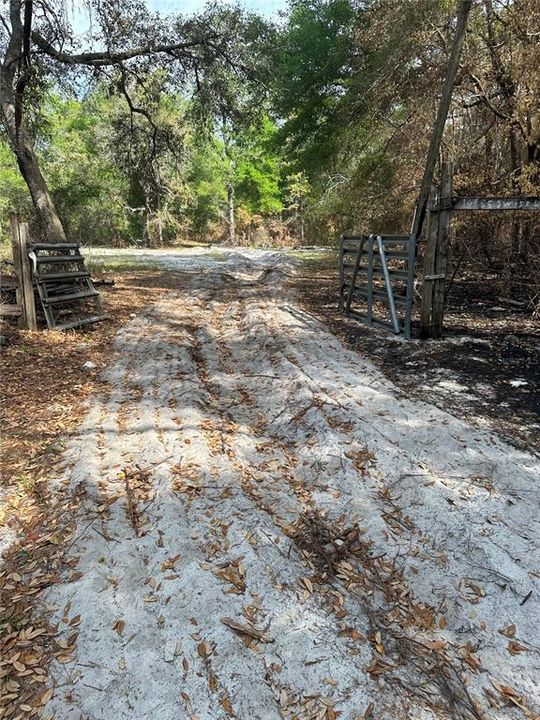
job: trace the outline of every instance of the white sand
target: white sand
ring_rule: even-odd
[[[505,700],[492,683],[508,685],[536,712],[540,706],[539,460],[434,407],[403,396],[367,359],[349,350],[321,324],[303,311],[287,291],[280,254],[232,251],[227,262],[204,260],[202,273],[193,273],[190,286],[169,294],[122,330],[117,339],[118,354],[107,373],[114,388],[109,398],[95,398],[78,437],[66,451],[66,482],[87,492],[72,555],[80,555],[81,579],[52,588],[46,602],[57,607],[56,620],[81,615],[75,661],[52,666],[57,691],[46,709],[60,720],[128,720],[323,718],[362,719],[372,702],[375,720],[438,718],[521,718],[534,715]],[[358,522],[376,567],[395,580],[403,601],[385,598],[373,574],[352,557],[331,583],[317,583],[317,574],[288,535],[288,525],[313,510],[326,512],[326,521],[348,528]],[[148,487],[136,506],[142,522],[139,538],[130,523],[120,470],[136,463],[149,473]],[[221,618],[247,623],[244,607],[255,625],[273,641],[250,648]],[[422,603],[433,609],[436,628],[422,628],[411,620]],[[391,666],[379,675],[366,672],[376,658]],[[443,662],[431,675],[424,659],[434,641],[433,663]],[[471,699],[452,706],[450,698],[462,695],[464,680]],[[107,498],[118,497],[107,512],[97,512]],[[511,639],[525,649],[513,655],[507,648]],[[515,623],[514,639],[497,632]],[[228,274],[234,271],[241,287],[233,288]],[[126,624],[121,634],[113,628],[119,619]],[[263,268],[274,268],[256,284]],[[67,638],[74,629],[62,623]]]

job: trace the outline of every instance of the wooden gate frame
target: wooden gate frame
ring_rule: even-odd
[[[421,337],[436,339],[441,337],[443,329],[445,298],[450,221],[453,211],[515,211],[540,210],[540,197],[458,197],[452,195],[452,179],[453,169],[451,163],[445,163],[441,169],[441,185],[438,193],[432,193],[427,222],[427,234],[424,267],[420,328]]]

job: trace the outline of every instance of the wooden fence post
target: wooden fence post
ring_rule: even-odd
[[[17,302],[21,308],[21,314],[19,320],[19,326],[33,330],[37,329],[36,313],[31,269],[28,254],[28,226],[26,223],[20,224],[17,213],[11,213],[10,219],[11,223],[14,270],[17,278]]]
[[[452,194],[452,164],[444,164],[441,170],[441,185],[437,200],[438,204],[446,205],[448,209],[430,209],[429,216],[424,266],[424,274],[421,313],[421,337],[426,338],[439,338],[442,333],[445,297],[445,284],[447,265],[449,230],[451,211],[448,204]],[[434,200],[432,195],[431,206]]]
[[[20,236],[20,227],[18,215],[11,212],[10,217],[12,240],[12,251],[14,270],[17,279],[16,300],[21,310],[18,321],[19,327],[26,328],[27,324],[24,300],[24,292],[22,278],[21,259]]]
[[[433,209],[437,202],[437,192],[434,186],[431,191],[426,226],[426,241],[424,257],[424,274],[422,286],[422,296],[420,316],[421,330],[421,338],[427,338],[431,337],[432,328],[431,323],[433,296],[433,282],[428,279],[435,274],[435,254],[437,242],[438,224],[438,212]]]
[[[28,330],[37,330],[37,325],[35,299],[32,275],[32,269],[29,256],[29,227],[27,222],[20,225],[20,231],[19,235],[20,239],[22,280],[24,289],[24,302]]]
[[[451,217],[450,201],[452,196],[453,166],[449,163],[443,165],[442,170],[441,193],[438,201],[443,203],[445,209],[440,210],[438,214],[439,218],[438,227],[433,286],[432,325],[432,336],[437,339],[442,336],[445,301],[445,286],[447,267],[450,221]]]

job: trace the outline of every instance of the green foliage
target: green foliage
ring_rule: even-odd
[[[208,229],[211,224],[219,222],[226,199],[226,185],[227,161],[223,151],[222,143],[214,136],[204,137],[199,136],[195,138],[193,146],[189,173],[187,179],[188,186],[191,190],[191,200],[188,211],[188,215],[192,224],[193,230],[196,235],[203,235]]]
[[[310,183],[305,173],[301,171],[301,172],[294,173],[287,177],[287,198],[293,208],[298,209],[302,206],[311,189]]]
[[[39,139],[38,148],[44,172],[49,179],[49,185],[57,208],[70,235],[85,242],[116,244],[123,241],[129,226],[123,208],[122,197],[126,187],[125,179],[112,162],[107,153],[96,151],[100,143],[100,135],[103,131],[102,122],[103,101],[98,95],[83,101],[49,94],[44,110],[43,130]]]
[[[351,61],[355,53],[355,29],[359,20],[352,0],[292,0],[286,27],[276,48],[276,71],[273,85],[276,105],[279,113],[285,120],[281,134],[281,141],[285,140],[303,168],[312,172],[320,168],[336,150],[339,145],[339,127],[344,123],[340,117],[342,101],[352,75]]]
[[[281,159],[275,149],[276,126],[267,115],[262,115],[257,122],[242,133],[238,134],[236,142],[236,186],[237,202],[251,213],[256,214],[268,214],[280,212],[283,207],[280,184],[281,172]]]
[[[173,243],[193,235],[202,238],[224,223],[228,182],[235,186],[236,207],[251,216],[271,216],[283,210],[282,161],[275,144],[276,126],[266,113],[259,110],[259,116],[248,125],[240,128],[226,143],[223,133],[198,126],[188,100],[163,92],[163,79],[153,75],[143,90],[131,89],[133,102],[149,115],[131,115],[125,99],[100,87],[82,100],[50,92],[43,109],[37,146],[42,168],[57,208],[70,237],[89,244],[122,245],[134,242],[150,244]],[[0,144],[0,230],[6,238],[9,231],[8,209],[17,208],[27,215],[30,211],[27,190],[18,170],[11,151],[5,144]]]
[[[233,199],[238,240],[272,243],[305,237],[308,242],[331,242],[344,230],[404,231],[409,225],[454,28],[456,0],[292,0],[281,25],[273,26],[235,6],[211,7],[193,21],[167,19],[182,35],[213,27],[220,37],[220,49],[232,62],[217,61],[213,50],[199,46],[185,65],[139,57],[134,64],[116,65],[90,83],[86,97],[68,69],[51,84],[47,67],[40,68],[39,107],[29,113],[42,170],[69,235],[84,242],[105,245],[137,243],[155,244],[226,238]],[[539,12],[536,0],[521,0],[494,11],[488,28],[489,2],[474,5],[442,151],[456,162],[458,184],[477,194],[539,194],[540,136],[536,97],[540,66],[537,39],[523,28],[538,26]],[[30,204],[10,148],[0,141],[0,235],[7,236],[9,208],[29,214]],[[141,1],[121,33],[113,22],[113,46],[126,47],[122,32],[140,43],[159,38],[165,27],[148,27],[149,17]],[[189,80],[192,67],[198,68],[193,83]],[[510,148],[510,137],[519,147]]]
[[[10,147],[5,142],[0,139],[0,243],[5,243],[9,241],[10,234],[10,229],[9,212],[21,210],[28,212],[30,207],[30,203],[27,188],[17,167],[15,159]]]
[[[235,190],[236,207],[244,210],[250,215],[270,215],[281,212],[283,206],[281,184],[281,160],[274,147],[275,124],[264,114],[257,124],[235,132],[233,139],[224,139],[223,132],[215,134],[195,133],[191,146],[190,169],[186,179],[186,184],[191,193],[188,213],[194,232],[202,237],[211,227],[224,221],[227,199],[227,184],[232,183]]]

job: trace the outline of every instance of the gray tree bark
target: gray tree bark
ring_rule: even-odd
[[[65,242],[66,236],[53,202],[45,180],[40,170],[32,139],[27,127],[23,100],[24,90],[30,70],[29,57],[29,43],[31,28],[31,3],[25,2],[25,23],[21,18],[21,3],[16,0],[10,0],[11,35],[0,70],[0,92],[2,116],[10,144],[16,157],[21,174],[27,185],[40,223],[44,240],[54,243]]]

